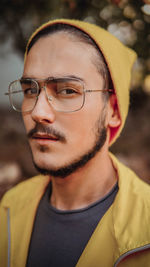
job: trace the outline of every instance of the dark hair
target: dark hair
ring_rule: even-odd
[[[79,41],[92,46],[95,50],[97,55],[96,61],[95,59],[93,62],[96,66],[98,71],[102,76],[104,80],[104,89],[113,89],[112,87],[112,83],[110,75],[105,59],[96,43],[88,34],[74,26],[63,23],[54,23],[56,24],[49,25],[46,27],[41,29],[32,39],[29,44],[27,48],[27,54],[28,54],[33,45],[41,38],[47,36],[47,35],[51,35],[58,32],[64,32],[69,34],[73,37],[76,37]],[[108,99],[109,95],[110,94],[106,92],[103,94],[105,97],[105,99]]]

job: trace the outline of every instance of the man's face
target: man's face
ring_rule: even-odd
[[[108,113],[104,109],[104,105],[102,95],[100,92],[92,93],[87,93],[85,103],[82,109],[73,113],[66,113],[55,111],[51,106],[46,97],[44,89],[43,91],[42,89],[35,107],[32,112],[23,115],[24,122],[26,129],[30,136],[29,141],[31,148],[34,162],[39,168],[49,170],[56,170],[79,160],[90,151],[91,151],[100,137],[96,135],[101,135],[102,129],[105,125],[105,116]],[[103,89],[103,80],[92,61],[92,57],[95,57],[93,48],[86,44],[79,42],[73,40],[64,33],[59,33],[39,39],[32,47],[27,57],[24,69],[23,77],[28,78],[43,79],[49,77],[63,77],[74,76],[83,80],[85,89],[89,89],[94,90]],[[31,132],[35,132],[36,134],[32,136]],[[99,147],[103,146],[103,142]]]

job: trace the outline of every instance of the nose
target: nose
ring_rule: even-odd
[[[35,106],[31,114],[32,118],[35,122],[42,123],[53,123],[55,120],[55,112],[50,103],[49,103],[45,93],[45,90],[41,90],[40,94],[39,95]]]

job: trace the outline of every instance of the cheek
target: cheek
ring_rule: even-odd
[[[88,146],[88,144],[93,143],[93,140],[95,140],[95,124],[99,117],[100,111],[99,112],[100,107],[99,106],[98,112],[94,112],[94,110],[90,109],[89,108],[90,112],[87,112],[87,110],[82,109],[82,113],[81,111],[79,111],[73,114],[67,115],[65,120],[62,118],[61,124],[63,127],[64,131],[66,131],[66,134],[68,143],[71,143],[75,145],[73,146],[81,146],[79,145],[83,146],[81,147]]]
[[[24,114],[26,115],[22,115],[23,120],[26,131],[27,132],[33,128],[34,127],[34,123],[33,120],[32,120],[30,115],[28,114]]]
[[[67,146],[70,152],[74,151],[74,153],[84,153],[93,143],[94,136],[90,125],[89,126],[89,121],[85,118],[76,119],[71,122],[66,129],[68,130],[67,133],[67,142],[68,146]]]

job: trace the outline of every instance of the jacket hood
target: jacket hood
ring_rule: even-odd
[[[31,36],[27,44],[25,55],[25,61],[26,59],[27,53],[29,45],[32,40],[37,34],[39,32],[43,29],[51,25],[58,24],[67,24],[75,27],[89,35],[94,41],[97,45],[103,55],[109,70],[114,89],[115,93],[117,97],[117,104],[120,116],[121,123],[118,127],[110,129],[110,145],[114,143],[119,136],[124,126],[128,111],[129,107],[129,94],[131,75],[132,66],[136,58],[136,53],[129,48],[123,45],[120,41],[107,31],[100,27],[86,22],[76,20],[64,19],[53,20],[49,21],[38,28]]]

